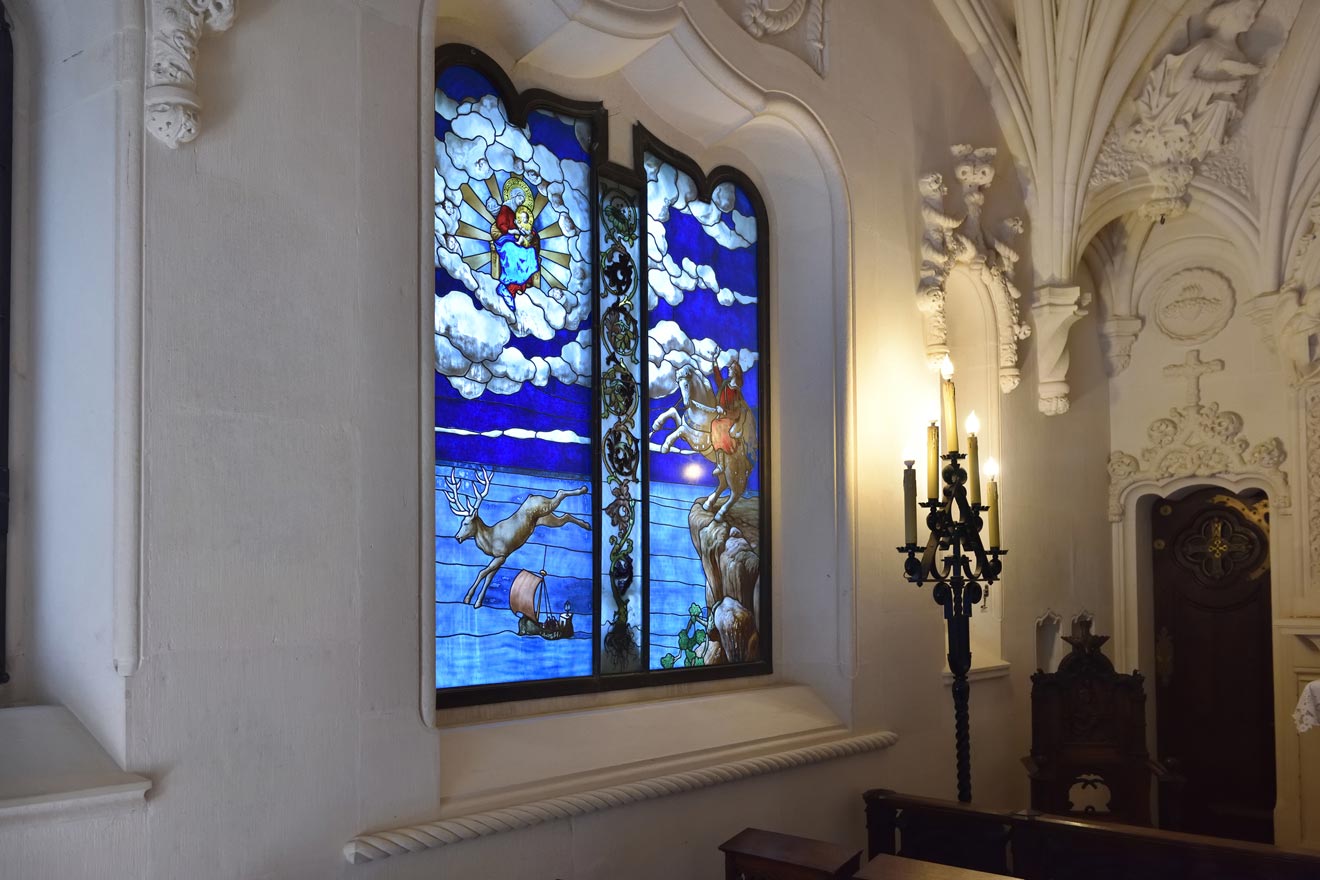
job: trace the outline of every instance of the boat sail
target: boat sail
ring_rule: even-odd
[[[536,635],[548,640],[554,640],[572,637],[573,631],[571,607],[566,603],[563,615],[556,615],[552,612],[548,591],[545,585],[546,572],[542,569],[539,573],[523,570],[518,573],[511,586],[509,596],[509,607],[518,617],[518,632],[519,636]]]

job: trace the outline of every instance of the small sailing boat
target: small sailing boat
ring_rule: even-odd
[[[538,636],[548,640],[571,638],[574,634],[571,604],[566,600],[563,613],[557,615],[553,613],[545,583],[546,571],[535,572],[521,570],[511,585],[509,596],[509,607],[518,617],[518,635],[523,636]]]

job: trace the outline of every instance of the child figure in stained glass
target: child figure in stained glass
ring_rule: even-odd
[[[506,181],[502,190],[503,202],[497,210],[491,232],[491,247],[497,262],[499,290],[507,305],[514,307],[514,297],[536,283],[536,277],[540,269],[540,239],[534,227],[533,194],[530,186],[521,177],[513,176]]]

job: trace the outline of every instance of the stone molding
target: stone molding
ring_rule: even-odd
[[[352,864],[361,864],[411,852],[419,852],[496,834],[519,830],[554,821],[566,819],[780,771],[883,749],[897,743],[898,735],[886,730],[773,754],[714,765],[690,771],[664,775],[580,793],[522,804],[502,809],[356,836],[343,847],[344,858]]]
[[[956,176],[961,184],[965,212],[960,218],[946,212],[943,200],[948,191],[941,174],[929,173],[919,179],[923,228],[918,306],[922,314],[927,360],[936,366],[949,354],[946,303],[949,276],[956,270],[965,270],[988,296],[995,320],[998,375],[1001,393],[1011,392],[1020,382],[1018,343],[1029,336],[1032,329],[1021,320],[1019,302],[1021,294],[1013,279],[1020,256],[1011,243],[1026,227],[1016,216],[1003,222],[996,236],[986,233],[981,218],[986,192],[996,176],[993,164],[998,150],[961,144],[952,147]]]
[[[1245,476],[1257,476],[1269,481],[1275,488],[1271,501],[1275,509],[1289,509],[1291,504],[1288,476],[1281,468],[1287,457],[1282,439],[1274,436],[1253,446],[1243,434],[1245,421],[1238,413],[1221,409],[1218,403],[1203,404],[1199,380],[1206,374],[1224,370],[1223,360],[1201,361],[1199,350],[1193,350],[1184,364],[1169,365],[1164,371],[1167,378],[1185,378],[1188,382],[1186,405],[1171,409],[1168,417],[1156,418],[1147,429],[1148,446],[1137,456],[1121,450],[1112,451],[1108,464],[1110,479],[1108,517],[1111,522],[1120,522],[1124,516],[1124,497],[1129,488],[1139,484],[1162,486],[1181,478],[1198,477],[1239,478]]]
[[[1308,509],[1309,527],[1308,532],[1310,572],[1312,586],[1320,585],[1320,385],[1312,384],[1305,389],[1304,398],[1307,468]]]
[[[200,98],[197,91],[196,70],[197,46],[204,33],[225,31],[233,24],[238,0],[151,0],[147,77],[145,91],[146,128],[159,140],[172,149],[195,139],[199,132]]]
[[[1038,383],[1038,409],[1047,416],[1060,415],[1069,410],[1069,386],[1066,380],[1070,359],[1068,336],[1073,325],[1088,313],[1083,307],[1090,303],[1091,296],[1079,286],[1044,286],[1037,290],[1032,312],[1037,339]]]
[[[791,0],[783,9],[773,10],[768,8],[769,0],[745,0],[740,21],[745,30],[759,40],[796,30],[797,36],[785,47],[811,66],[822,78],[826,72],[827,58],[826,53],[825,0]]]

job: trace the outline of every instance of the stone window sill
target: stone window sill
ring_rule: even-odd
[[[344,846],[344,857],[354,864],[433,848],[796,767],[886,748],[898,739],[888,731],[856,734],[806,685],[775,685],[732,692],[439,728],[442,798],[439,816],[429,822],[358,835]]]
[[[0,709],[0,822],[29,818],[57,818],[85,810],[108,808],[130,808],[143,802],[152,781],[144,777],[121,770],[71,712],[61,706],[26,706]]]

